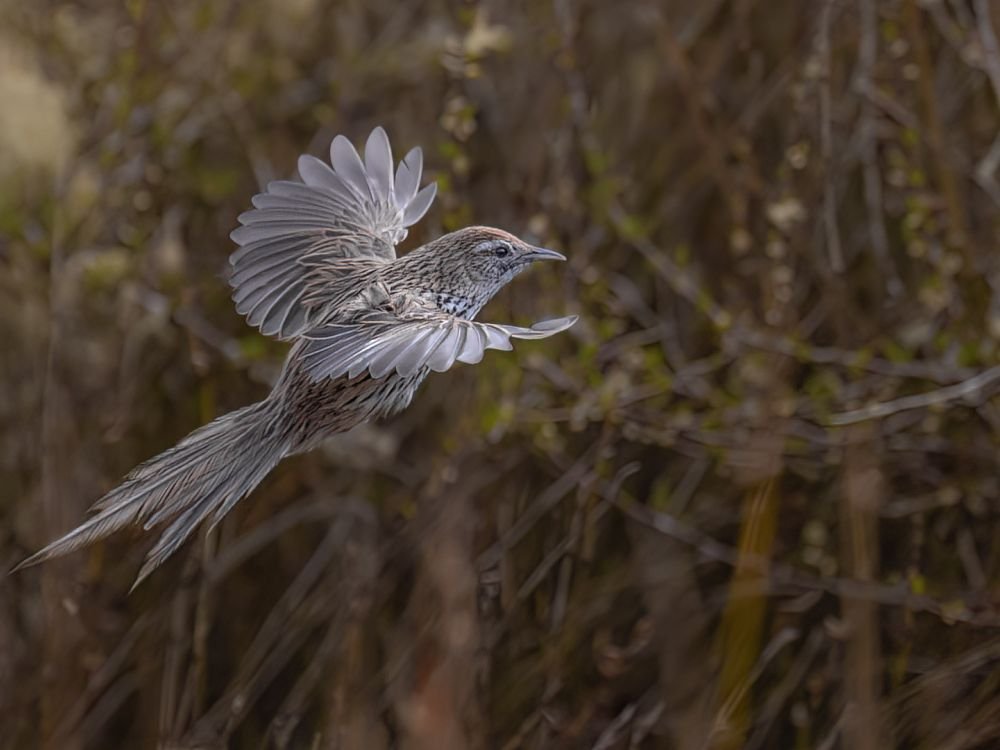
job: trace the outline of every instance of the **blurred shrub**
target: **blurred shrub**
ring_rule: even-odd
[[[357,141],[382,123],[399,152],[420,143],[441,197],[406,246],[472,222],[495,224],[566,251],[571,263],[523,277],[486,312],[491,319],[523,321],[573,311],[583,316],[572,334],[431,379],[410,411],[284,463],[251,499],[129,598],[125,594],[147,540],[125,535],[68,560],[6,579],[0,606],[0,745],[13,747],[283,747],[852,747],[994,747],[1000,740],[997,621],[997,341],[1000,317],[996,260],[1000,9],[987,2],[769,2],[338,3],[0,2],[0,394],[0,561],[9,565],[70,525],[127,470],[217,414],[264,396],[285,348],[250,331],[232,310],[223,278],[235,218],[265,181],[290,175],[299,152],[322,153],[338,131]]]

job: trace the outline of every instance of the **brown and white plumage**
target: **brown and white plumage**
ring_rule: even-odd
[[[217,522],[285,456],[309,450],[325,437],[404,409],[429,371],[443,372],[458,362],[476,364],[488,349],[511,350],[511,338],[540,339],[569,328],[577,319],[570,316],[525,327],[475,322],[476,314],[503,286],[535,260],[564,259],[560,254],[530,245],[501,230],[474,226],[447,234],[397,259],[395,248],[428,209],[437,190],[433,183],[419,190],[423,154],[414,147],[393,171],[393,157],[385,132],[377,127],[367,139],[363,160],[343,135],[332,141],[329,165],[309,155],[299,158],[300,181],[275,181],[253,199],[253,209],[241,215],[231,238],[240,246],[230,257],[230,278],[236,309],[265,334],[294,342],[277,383],[265,400],[223,416],[191,433],[174,447],[143,463],[93,506],[91,519],[22,562],[19,568],[75,550],[130,524],[165,528],[137,576],[136,585],[172,554],[204,520]]]
[[[408,227],[420,220],[429,208],[437,191],[434,182],[418,191],[422,167],[422,150],[414,147],[399,164],[394,178],[390,145],[383,129],[379,127],[367,139],[364,164],[345,136],[335,136],[330,148],[331,166],[310,155],[301,156],[297,165],[303,182],[279,181],[270,183],[264,192],[253,198],[254,209],[239,216],[241,226],[230,235],[241,247],[229,259],[233,268],[231,279],[237,310],[264,333],[290,339],[311,327],[310,308],[301,302],[312,284],[328,281],[331,264],[346,260],[365,259],[385,263],[396,259],[395,246],[406,237]],[[342,264],[347,274],[354,264]]]

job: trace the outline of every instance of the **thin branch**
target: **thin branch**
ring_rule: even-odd
[[[835,0],[827,0],[821,12],[818,36],[818,49],[821,66],[819,86],[821,152],[824,164],[825,181],[824,196],[824,221],[827,249],[832,271],[838,274],[845,270],[845,265],[836,214],[837,206],[833,164],[834,156],[832,128],[830,26]]]
[[[873,253],[882,272],[886,277],[885,284],[888,295],[895,297],[903,291],[903,286],[889,252],[889,243],[883,215],[882,177],[878,160],[878,150],[875,134],[875,115],[874,106],[869,97],[862,95],[860,127],[865,200],[867,205],[869,236]],[[857,89],[866,93],[874,88],[873,71],[877,60],[878,46],[878,17],[875,0],[859,0],[861,31],[858,54]]]
[[[1000,106],[1000,45],[991,21],[989,0],[976,0],[974,5],[977,26],[983,53],[983,67],[990,81],[995,98]],[[1000,186],[997,182],[995,175],[1000,163],[1000,135],[997,135],[990,149],[977,165],[975,171],[976,182],[991,196],[996,203],[1000,204]]]
[[[903,397],[889,401],[877,403],[863,408],[834,415],[827,420],[828,425],[841,426],[884,417],[904,411],[942,404],[975,395],[996,381],[1000,379],[1000,364],[962,382],[925,393]]]
[[[989,0],[975,0],[975,11],[978,29],[984,56],[984,67],[992,86],[995,98],[1000,104],[1000,47],[994,30],[991,21]]]
[[[990,613],[978,614],[955,604],[962,597],[954,597],[947,603],[910,591],[906,584],[893,585],[838,577],[815,577],[789,565],[759,556],[745,554],[672,516],[636,502],[623,493],[616,501],[616,507],[632,520],[666,535],[673,539],[689,546],[703,558],[735,568],[738,564],[747,570],[757,570],[762,574],[758,580],[730,591],[730,596],[758,596],[761,584],[770,593],[785,591],[819,591],[838,597],[848,596],[888,606],[898,606],[917,612],[926,612],[947,621],[957,621],[988,627],[998,627],[1000,618]]]

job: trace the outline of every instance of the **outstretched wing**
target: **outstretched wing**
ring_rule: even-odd
[[[328,324],[307,333],[304,337],[306,343],[302,350],[302,360],[306,372],[315,380],[345,376],[354,378],[366,370],[375,378],[381,378],[394,371],[401,376],[413,375],[425,367],[438,372],[446,371],[457,361],[474,364],[482,360],[486,349],[512,350],[511,338],[540,339],[565,330],[575,323],[577,316],[570,316],[537,323],[529,328],[502,324],[482,323],[463,319],[441,312],[430,312],[402,318],[378,311],[351,323]]]
[[[310,155],[299,157],[298,168],[302,181],[274,181],[252,200],[254,208],[238,217],[241,225],[229,235],[241,247],[229,257],[232,268],[230,279],[237,310],[265,334],[285,338],[295,337],[310,326],[308,302],[303,300],[312,270],[319,268],[328,269],[338,261],[356,259],[387,263],[395,258],[395,246],[405,238],[408,228],[424,216],[437,191],[434,182],[418,191],[422,168],[421,148],[413,148],[399,164],[394,175],[391,149],[385,131],[379,126],[370,133],[364,152],[364,163],[346,137],[338,135],[330,145],[331,166]],[[341,264],[346,270],[354,266],[350,262]]]

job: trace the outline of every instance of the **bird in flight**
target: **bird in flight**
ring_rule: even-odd
[[[368,137],[362,158],[344,135],[333,138],[329,164],[308,154],[298,160],[299,181],[274,181],[252,199],[253,209],[242,214],[231,236],[239,247],[230,257],[230,282],[237,311],[264,334],[293,342],[277,382],[263,401],[235,410],[192,432],[175,446],[135,467],[117,487],[93,504],[90,519],[20,563],[19,568],[68,553],[132,524],[146,530],[166,526],[139,571],[133,589],[182,545],[205,519],[215,525],[285,457],[310,450],[329,436],[405,409],[427,374],[449,370],[456,362],[478,364],[487,349],[511,350],[511,339],[542,339],[571,327],[577,317],[564,317],[525,327],[475,321],[477,313],[498,291],[536,260],[566,260],[560,253],[531,245],[500,229],[474,226],[449,233],[397,258],[396,247],[430,207],[437,189],[433,182],[419,190],[423,152],[412,148],[393,171],[393,158],[386,132],[379,126]]]

